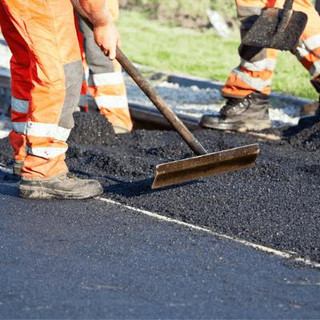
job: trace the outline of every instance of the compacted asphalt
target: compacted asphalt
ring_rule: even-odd
[[[283,140],[276,142],[264,141],[242,134],[233,134],[210,130],[199,130],[194,133],[209,151],[217,151],[256,142],[260,145],[261,152],[254,167],[236,172],[220,175],[154,191],[150,189],[156,164],[194,156],[175,132],[139,130],[127,135],[115,136],[103,117],[89,114],[76,114],[76,126],[69,139],[68,164],[71,171],[80,176],[100,179],[105,191],[101,199],[85,201],[31,201],[18,198],[17,183],[10,174],[2,172],[0,180],[1,275],[0,286],[0,318],[237,318],[320,318],[320,231],[319,122],[309,122],[300,127],[281,131]],[[292,255],[289,259],[259,251],[233,240],[219,237],[215,234],[221,234]],[[158,215],[211,230],[214,234],[149,217],[145,214],[131,209],[127,206],[149,211]],[[0,144],[0,161],[3,167],[10,168],[12,161],[8,139],[1,139]],[[121,204],[117,205],[102,199],[111,199]]]
[[[320,278],[319,269],[296,265],[286,259],[258,251],[230,240],[222,239],[206,232],[195,230],[169,222],[157,220],[119,205],[96,200],[82,201],[28,201],[17,197],[17,184],[6,177],[0,184],[0,244],[0,319],[97,318],[122,319],[195,319],[221,318],[290,319],[318,319],[320,314]]]

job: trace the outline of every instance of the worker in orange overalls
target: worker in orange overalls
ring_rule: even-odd
[[[227,100],[226,104],[221,108],[219,116],[209,115],[204,115],[199,123],[204,127],[223,130],[261,130],[271,126],[268,112],[269,102],[270,88],[276,65],[278,50],[272,49],[261,49],[254,57],[246,58],[249,46],[240,45],[239,50],[241,61],[239,66],[233,69],[222,90],[222,94]],[[311,82],[319,94],[320,92],[320,21],[319,14],[308,0],[295,0],[293,6],[293,10],[301,11],[307,14],[308,20],[306,27],[300,39],[299,44],[294,53],[299,61],[308,71],[311,77]],[[260,14],[262,9],[268,7],[283,7],[284,0],[236,0],[237,11],[241,24],[241,36],[243,36],[250,28],[255,20]]]
[[[102,115],[104,115],[111,124],[116,134],[131,132],[133,126],[129,110],[125,84],[122,74],[120,65],[116,60],[112,61],[105,56],[95,42],[92,31],[81,17],[77,14],[78,20],[78,29],[82,32],[78,32],[80,45],[85,72],[81,91],[80,104],[81,111],[88,111],[88,105],[87,94],[90,93],[94,100]],[[119,7],[118,0],[109,0],[108,7],[115,22],[119,15]]]
[[[76,178],[69,173],[65,160],[65,156],[68,146],[66,141],[74,124],[72,114],[79,102],[81,81],[83,73],[77,36],[74,23],[73,5],[67,0],[48,0],[44,1],[36,0],[0,0],[0,22],[3,34],[11,50],[12,104],[11,116],[13,129],[9,136],[14,152],[15,165],[14,170],[21,170],[20,196],[27,198],[46,198],[81,199],[93,197],[102,193],[102,187],[98,181]],[[115,59],[116,51],[116,46],[119,41],[119,35],[107,7],[107,0],[74,0],[77,9],[87,16],[93,23],[95,40],[103,52],[109,55],[110,59]]]

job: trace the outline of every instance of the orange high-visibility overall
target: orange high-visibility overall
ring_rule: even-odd
[[[0,0],[0,22],[3,34],[12,52],[11,66],[12,86],[12,101],[11,116],[13,129],[9,136],[14,152],[15,160],[23,160],[22,177],[26,179],[43,179],[57,176],[68,171],[65,161],[65,154],[68,147],[66,141],[74,124],[72,114],[79,101],[82,73],[80,53],[74,22],[73,8],[69,0]]]
[[[278,51],[274,49],[263,49],[255,56],[247,60],[241,57],[244,47],[240,44],[239,51],[241,60],[240,65],[232,70],[222,91],[223,96],[230,97],[242,98],[256,91],[266,94],[270,94],[271,90],[270,88],[276,65],[276,61],[278,56]],[[301,11],[307,14],[308,18],[307,25],[301,37],[297,48],[295,54],[300,63],[307,69],[312,79],[317,78],[320,74],[320,21],[319,14],[308,0],[295,0],[293,6],[293,10]],[[241,23],[241,35],[244,35],[247,30],[251,27],[253,19],[249,17],[258,16],[263,8],[274,7],[282,8],[285,0],[236,0],[238,16]]]
[[[123,78],[120,64],[116,60],[110,61],[102,52],[96,44],[91,30],[79,16],[78,18],[78,33],[82,59],[85,72],[81,92],[80,107],[86,111],[88,110],[87,94],[90,93],[99,109],[101,114],[103,114],[112,125],[116,133],[119,132],[131,131],[133,126],[129,110],[125,84]],[[119,18],[119,7],[118,0],[109,0],[108,7],[115,21]]]

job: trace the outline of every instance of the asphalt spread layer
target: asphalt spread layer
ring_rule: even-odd
[[[70,170],[82,177],[97,178],[104,186],[104,196],[132,206],[151,211],[166,216],[209,228],[215,231],[281,250],[292,251],[304,257],[316,261],[320,261],[320,202],[319,191],[320,179],[319,148],[320,123],[310,121],[296,128],[287,129],[282,132],[284,139],[278,142],[271,142],[260,140],[244,134],[228,133],[212,130],[198,130],[193,133],[209,152],[219,151],[258,142],[261,150],[256,165],[252,168],[190,182],[178,186],[165,188],[154,191],[150,189],[156,165],[161,163],[195,156],[175,131],[152,131],[138,130],[130,134],[116,136],[104,118],[98,115],[77,113],[75,117],[76,126],[69,137],[68,163]],[[11,163],[11,150],[7,139],[1,139],[0,144],[0,161],[7,166]]]

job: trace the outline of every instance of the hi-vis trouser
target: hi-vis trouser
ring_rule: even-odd
[[[11,65],[12,87],[12,99],[11,116],[13,129],[9,136],[14,152],[14,159],[24,161],[22,176],[26,179],[43,179],[57,176],[68,171],[65,161],[65,154],[68,148],[66,141],[74,124],[72,114],[79,101],[79,95],[82,77],[82,67],[78,42],[74,24],[73,8],[70,1],[62,0],[0,0],[0,21],[3,33],[12,53]]]
[[[223,96],[228,97],[234,97],[241,98],[246,96],[254,91],[256,91],[266,94],[270,94],[270,87],[276,64],[278,51],[274,49],[264,49],[251,58],[245,59],[245,46],[240,45],[239,52],[241,60],[240,64],[237,68],[233,69],[222,91]],[[308,17],[307,25],[300,39],[299,44],[295,52],[297,58],[308,71],[312,79],[317,78],[320,74],[320,20],[319,15],[312,5],[308,0],[295,0],[293,6],[294,10],[305,12]],[[274,7],[282,8],[285,0],[236,0],[238,14],[241,24],[241,35],[243,36],[255,20],[251,17],[258,16],[263,8]]]
[[[77,15],[80,32],[78,32],[83,64],[85,72],[81,91],[80,106],[83,110],[88,110],[87,94],[90,93],[99,109],[101,114],[105,116],[112,125],[116,133],[119,132],[132,131],[132,122],[129,111],[126,89],[120,65],[116,60],[110,61],[102,52],[95,42],[92,31],[81,18]],[[108,1],[108,7],[114,19],[117,20],[119,13],[119,8],[117,0]]]

